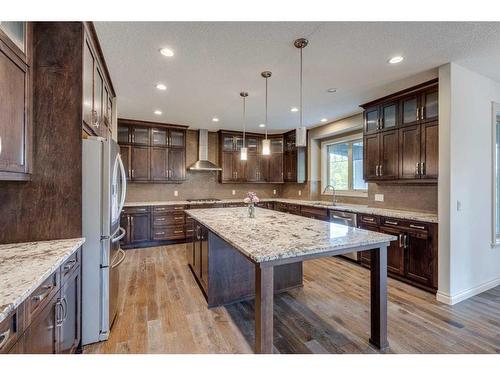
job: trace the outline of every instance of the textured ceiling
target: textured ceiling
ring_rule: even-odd
[[[320,118],[327,118],[331,121],[359,112],[358,104],[437,76],[437,66],[452,61],[500,81],[500,23],[352,22],[96,22],[95,25],[117,94],[119,117],[190,125],[192,128],[225,129],[242,129],[242,107],[239,91],[249,91],[247,106],[247,130],[261,131],[257,124],[264,122],[264,79],[259,75],[262,70],[271,70],[273,74],[269,81],[269,131],[274,132],[297,127],[299,114],[290,112],[290,107],[299,105],[298,75],[299,59],[298,50],[293,47],[293,39],[306,36],[311,42],[304,52],[304,122],[308,127],[320,124]],[[387,58],[397,54],[405,55],[404,63],[396,65],[387,65]],[[175,57],[166,58],[157,51],[166,45],[175,51]],[[155,88],[157,82],[167,84],[167,91],[160,91]],[[333,95],[325,90],[331,87],[339,89]],[[153,115],[156,109],[162,110],[162,116]],[[219,117],[220,123],[211,122],[212,117]]]

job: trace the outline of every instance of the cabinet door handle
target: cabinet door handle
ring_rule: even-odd
[[[404,248],[408,248],[408,235],[404,234]]]
[[[421,175],[426,175],[425,164],[425,162],[422,162],[421,165]]]
[[[425,230],[425,228],[426,227],[417,225],[411,224],[409,225],[410,227],[411,228],[423,230]]]
[[[420,164],[421,163],[417,162],[415,168],[415,175],[418,176],[420,175]]]
[[[426,107],[422,106],[420,110],[420,116],[421,118],[419,119],[424,120],[424,113],[425,115],[424,108]]]
[[[404,237],[403,234],[399,234],[399,247],[402,248],[404,247],[403,238]]]
[[[390,225],[398,225],[398,222],[390,221],[387,220],[384,222]]]
[[[135,176],[134,169],[132,169],[131,172],[132,178],[136,177]]]
[[[55,324],[57,327],[61,327],[63,323],[63,311],[62,313],[63,308],[62,303],[62,299],[58,299],[55,305]]]
[[[376,176],[379,176],[378,167],[380,166],[376,165],[375,172],[376,172]]]
[[[73,268],[73,267],[76,263],[77,262],[76,259],[74,259],[65,264],[63,268],[63,272],[66,273]]]
[[[383,176],[383,165],[379,165],[379,175],[382,176]]]
[[[157,235],[163,235],[166,233],[164,232],[156,232]]]
[[[174,210],[182,210],[185,208],[181,207],[175,207]]]
[[[419,118],[419,107],[417,107],[416,112],[416,119],[418,122]]]

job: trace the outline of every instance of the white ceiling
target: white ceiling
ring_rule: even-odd
[[[298,75],[299,59],[298,51],[293,45],[293,39],[306,36],[310,42],[304,51],[304,122],[308,127],[318,125],[321,118],[336,120],[359,112],[359,104],[437,76],[437,67],[452,60],[500,82],[500,23],[355,22],[96,22],[95,25],[117,95],[119,117],[189,125],[193,128],[224,129],[242,129],[242,105],[239,91],[249,91],[247,102],[247,130],[262,131],[257,124],[264,122],[264,79],[259,75],[262,70],[271,70],[273,74],[269,81],[269,132],[275,132],[297,127],[299,114],[290,112],[290,107],[299,105]],[[405,61],[397,65],[387,65],[387,58],[398,54],[405,56]],[[158,52],[161,47],[171,47],[175,52],[175,57],[167,58]],[[167,84],[167,91],[160,91],[155,88],[157,82]],[[334,95],[326,92],[331,86],[339,89]],[[160,117],[153,114],[156,108],[164,111]],[[218,117],[221,122],[213,123],[211,117]]]

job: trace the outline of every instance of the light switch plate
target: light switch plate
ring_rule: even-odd
[[[380,202],[384,202],[384,195],[382,194],[375,194],[374,198],[376,202],[377,201]]]
[[[232,195],[236,195],[236,191],[234,190],[232,190]]]
[[[298,190],[298,194],[300,197],[302,193],[301,190]]]
[[[177,197],[178,196],[178,192],[176,189],[174,192],[174,196]]]

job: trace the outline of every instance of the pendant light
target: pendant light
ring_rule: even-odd
[[[271,143],[269,138],[268,140],[268,78],[272,76],[272,72],[268,71],[261,72],[261,76],[265,78],[265,139],[262,140],[262,154],[265,155],[270,155],[270,145]]]
[[[299,38],[294,41],[294,46],[299,49],[300,53],[300,74],[299,78],[300,94],[300,126],[296,130],[296,147],[307,147],[307,129],[303,125],[303,59],[302,52],[304,48],[308,45],[308,40],[304,38]]]
[[[248,97],[248,92],[240,92],[240,96],[242,97],[243,101],[243,144],[240,151],[240,160],[245,161],[247,160],[247,155],[248,151],[246,145],[245,139],[246,125],[246,97]]]

